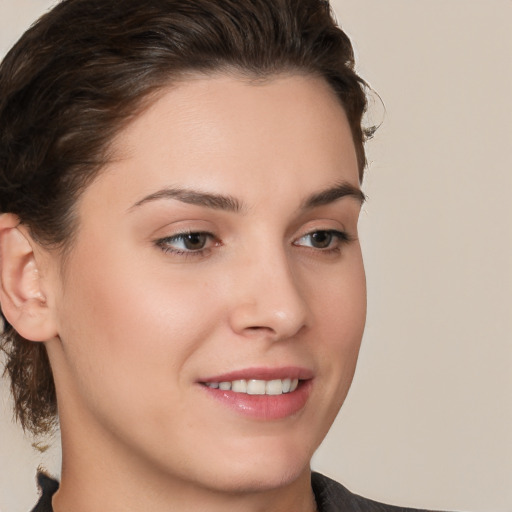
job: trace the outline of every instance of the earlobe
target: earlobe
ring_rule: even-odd
[[[40,272],[29,235],[25,230],[20,228],[20,223],[18,217],[12,214],[1,214],[0,219],[0,302],[3,314],[7,320],[20,335],[26,339],[33,341],[46,341],[54,337],[56,333],[51,312],[41,288],[41,281]]]

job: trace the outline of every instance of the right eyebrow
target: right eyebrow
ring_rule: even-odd
[[[367,198],[360,188],[355,186],[348,182],[344,181],[330,188],[321,191],[313,194],[310,196],[303,202],[302,209],[308,209],[329,204],[345,197],[350,197],[356,200],[362,205]]]
[[[223,210],[233,212],[240,212],[244,210],[243,204],[235,197],[228,195],[223,195],[203,192],[197,190],[171,187],[161,189],[142,198],[129,208],[130,211],[146,203],[163,199],[170,199],[177,200],[184,203],[196,205],[218,210]]]

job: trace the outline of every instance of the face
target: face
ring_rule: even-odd
[[[114,142],[115,158],[84,192],[78,204],[79,229],[63,273],[54,272],[53,301],[59,338],[48,343],[58,391],[63,438],[71,446],[84,434],[90,451],[101,445],[107,465],[119,459],[194,485],[233,490],[272,488],[305,472],[311,457],[336,416],[352,381],[365,318],[365,278],[356,227],[361,204],[356,157],[348,122],[338,101],[323,79],[301,76],[282,76],[257,84],[226,76],[196,77],[163,92],[157,101],[126,128]]]

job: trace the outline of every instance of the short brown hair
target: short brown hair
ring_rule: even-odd
[[[254,78],[267,77],[284,72],[299,72],[323,77],[333,88],[346,112],[353,136],[361,180],[366,163],[364,147],[365,133],[361,125],[366,105],[365,84],[355,72],[353,50],[349,39],[334,21],[328,1],[315,0],[64,0],[37,21],[8,53],[0,67],[0,212],[14,213],[30,230],[35,239],[45,246],[62,249],[70,245],[76,226],[75,204],[78,196],[108,160],[108,148],[115,135],[138,113],[153,93],[189,72],[234,71]],[[6,371],[10,377],[16,417],[24,428],[36,434],[46,432],[55,421],[57,409],[54,382],[44,345],[24,340],[5,320],[2,346],[6,355]]]

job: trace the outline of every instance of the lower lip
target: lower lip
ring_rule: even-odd
[[[310,395],[312,387],[312,380],[301,381],[296,390],[292,392],[279,395],[251,395],[244,393],[240,393],[212,388],[205,385],[200,385],[208,395],[244,416],[255,419],[264,420],[274,420],[283,419],[294,415],[303,409]]]

